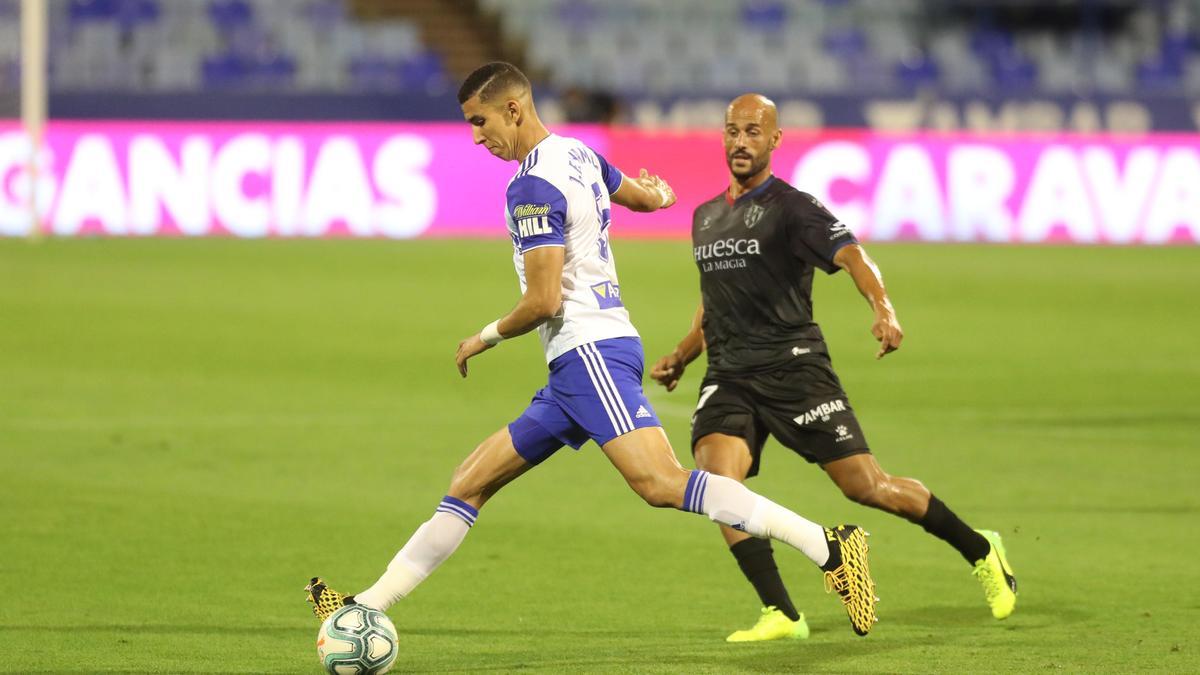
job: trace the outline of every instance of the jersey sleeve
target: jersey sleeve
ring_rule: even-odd
[[[565,246],[564,230],[567,208],[566,198],[561,191],[543,178],[527,174],[516,179],[509,185],[506,196],[508,212],[513,222],[514,233],[519,249],[523,253],[529,250],[545,246]]]
[[[598,153],[594,153],[599,162],[602,179],[610,195],[614,193],[619,189],[624,177],[621,171],[609,164],[605,158]]]
[[[848,245],[859,243],[846,224],[840,221],[815,198],[803,192],[796,199],[788,229],[792,253],[830,274],[834,273],[840,269],[833,260],[838,250]]]

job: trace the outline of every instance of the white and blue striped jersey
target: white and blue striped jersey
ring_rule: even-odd
[[[616,337],[638,337],[623,304],[608,232],[611,220],[610,194],[619,189],[623,176],[602,157],[577,139],[551,134],[532,149],[507,187],[506,221],[514,246],[513,257],[522,293],[527,289],[523,253],[546,245],[565,248],[562,281],[562,307],[561,312],[538,328],[547,362],[583,344]]]

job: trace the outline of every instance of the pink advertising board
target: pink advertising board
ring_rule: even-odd
[[[320,124],[93,122],[52,122],[37,167],[39,214],[49,234],[60,236],[412,237],[507,236],[502,215],[505,185],[518,165],[499,161],[473,143],[466,124]],[[1093,137],[1072,135],[1039,136],[885,135],[863,131],[787,132],[774,160],[775,174],[819,198],[863,240],[889,240],[1151,244],[1200,242],[1200,136]],[[619,237],[688,237],[692,207],[723,192],[726,182],[720,132],[678,134],[575,126],[557,131],[579,137],[630,175],[644,167],[667,178],[681,199],[677,207],[649,215],[617,209],[612,232]],[[17,124],[0,123],[0,235],[20,236],[30,232],[28,142]]]

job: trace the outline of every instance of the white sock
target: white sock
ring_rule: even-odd
[[[682,509],[706,515],[712,520],[757,537],[767,537],[781,541],[799,550],[820,567],[829,560],[829,550],[823,527],[751,491],[736,480],[694,469],[689,477]]]
[[[354,596],[356,603],[384,611],[407,595],[439,566],[454,553],[474,523],[478,513],[476,509],[460,500],[447,496],[442,501],[431,518],[420,526],[389,564],[385,573],[369,588]]]

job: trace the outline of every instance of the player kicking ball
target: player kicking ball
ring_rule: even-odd
[[[702,303],[685,338],[652,368],[652,378],[673,391],[687,366],[707,347],[708,363],[693,421],[692,445],[698,469],[740,481],[758,474],[762,450],[768,435],[822,468],[850,500],[904,517],[954,547],[971,564],[995,619],[1007,618],[1015,607],[1017,586],[997,533],[971,529],[918,480],[887,475],[874,458],[832,366],[821,331],[813,319],[811,290],[814,268],[830,273],[845,268],[876,314],[870,331],[880,341],[879,358],[899,348],[903,335],[878,269],[849,230],[816,200],[772,175],[771,154],[782,140],[775,105],[767,98],[751,93],[735,99],[727,109],[724,141],[731,182],[727,191],[695,209],[692,232],[694,258],[700,270]],[[808,637],[808,628],[782,583],[769,542],[722,524],[720,531],[764,606],[758,624],[726,638],[735,642]]]
[[[827,588],[839,593],[855,632],[865,636],[875,621],[874,585],[869,573],[865,532],[850,524],[826,529],[748,490],[736,479],[681,467],[641,386],[644,359],[641,343],[622,301],[609,235],[610,201],[640,212],[670,207],[676,199],[668,184],[644,171],[637,179],[628,178],[579,140],[550,134],[537,116],[528,79],[510,63],[490,63],[478,69],[465,80],[457,96],[475,141],[501,160],[521,163],[507,190],[506,218],[522,295],[514,309],[459,344],[455,362],[462,377],[468,376],[468,360],[504,341],[537,329],[548,362],[550,378],[519,417],[484,440],[454,472],[448,491],[429,520],[419,527],[372,586],[350,597],[334,591],[317,577],[307,587],[315,614],[322,620],[345,604],[356,603],[384,611],[411,592],[458,548],[486,503],[498,491],[566,445],[577,449],[589,439],[595,441],[634,491],[650,505],[701,514],[749,536],[775,538],[799,550],[824,571]]]

